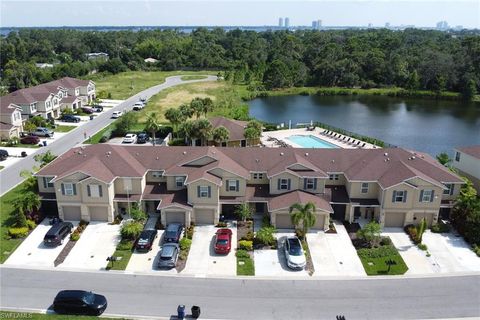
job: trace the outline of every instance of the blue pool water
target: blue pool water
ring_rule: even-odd
[[[294,136],[289,136],[287,139],[305,148],[339,148],[339,147],[335,145],[321,139],[317,137],[310,135],[292,135]]]

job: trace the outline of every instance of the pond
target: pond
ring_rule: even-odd
[[[251,116],[263,121],[274,123],[292,123],[292,127],[299,123],[320,122],[360,134],[376,138],[391,144],[420,151],[426,152],[434,156],[441,152],[447,152],[453,156],[453,147],[480,144],[480,103],[474,103],[420,99],[405,99],[380,96],[303,96],[297,95],[260,98],[255,99],[249,102]]]

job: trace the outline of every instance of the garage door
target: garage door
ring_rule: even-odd
[[[164,214],[163,212],[161,213],[166,215],[166,222],[167,224],[172,223],[180,223],[184,225],[185,225],[185,212],[167,211]]]
[[[90,220],[93,221],[102,221],[107,222],[108,220],[108,208],[106,207],[89,207]]]
[[[214,210],[210,209],[195,209],[195,224],[198,225],[207,225],[214,224]]]
[[[432,225],[433,221],[433,213],[415,213],[414,216],[414,222],[415,224],[419,224],[423,218],[426,218],[427,224],[430,227]]]
[[[290,214],[276,214],[276,226],[274,226],[278,229],[293,229],[294,227],[294,226],[291,221],[291,217]]]
[[[316,221],[314,227],[313,225],[313,229],[315,229],[324,230],[325,216],[326,215],[321,215],[317,214],[316,217]]]
[[[64,206],[62,207],[63,211],[63,220],[70,221],[80,221],[81,219],[81,207],[79,206]]]
[[[404,225],[405,217],[405,213],[395,212],[387,212],[389,213],[385,213],[385,221],[384,226],[387,227],[403,227]]]

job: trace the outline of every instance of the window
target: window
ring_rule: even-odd
[[[182,176],[178,177],[175,177],[175,183],[176,187],[183,187],[184,183],[184,177],[180,177]]]
[[[406,202],[407,191],[393,191],[392,203],[393,202]]]
[[[434,191],[432,190],[422,190],[420,193],[420,202],[432,202],[433,200]]]
[[[61,92],[59,92],[59,98],[63,98],[63,93]]]
[[[163,173],[162,171],[152,171],[152,177],[155,178],[161,178]]]
[[[227,191],[232,191],[236,192],[239,191],[239,181],[237,180],[236,180],[231,179],[227,180]]]
[[[253,179],[258,180],[264,179],[263,178],[263,173],[253,173]]]
[[[330,174],[329,176],[329,180],[339,180],[339,175],[337,174]]]
[[[48,108],[50,108],[51,104],[50,102],[46,102],[47,109]]]
[[[126,191],[132,191],[132,180],[129,178],[125,178],[123,179],[124,189]]]
[[[198,189],[198,196],[201,198],[209,198],[210,196],[210,187],[208,186],[199,186]]]
[[[101,185],[97,185],[93,184],[94,185],[87,185],[87,193],[89,197],[91,197],[98,198],[103,196],[102,187]]]
[[[316,182],[314,178],[306,178],[305,181],[305,189],[307,190],[312,189],[316,189],[316,185],[315,181]]]
[[[280,179],[280,188],[278,189],[283,190],[289,190],[289,179]]]
[[[460,152],[456,152],[455,157],[455,161],[458,161],[456,162],[460,161]]]
[[[445,184],[445,187],[448,189],[443,190],[443,194],[446,195],[451,195],[453,194],[454,186],[453,184]]]
[[[50,181],[54,178],[52,177],[43,177],[43,182],[44,188],[50,188],[54,187],[54,184]]]
[[[72,196],[76,195],[76,185],[72,183],[63,183],[62,186],[62,193],[63,195]]]
[[[368,189],[369,185],[368,183],[362,183],[361,188],[361,193],[368,193]]]

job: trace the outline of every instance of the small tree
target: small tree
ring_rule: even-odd
[[[115,129],[115,133],[118,135],[122,136],[129,132],[134,126],[137,122],[137,118],[138,118],[136,113],[130,111],[128,112],[127,112],[121,117],[116,121]]]
[[[190,103],[190,106],[196,116],[196,119],[199,119],[201,114],[204,112],[204,104],[203,99],[196,97],[198,98],[194,98]]]
[[[123,225],[121,229],[121,233],[122,239],[127,240],[135,240],[140,234],[143,229],[143,225],[141,222],[135,221],[128,221]]]
[[[361,239],[366,240],[364,241],[368,242],[371,247],[376,247],[380,243],[381,237],[381,225],[373,221],[371,222],[370,222],[361,229],[357,231],[357,236]]]
[[[255,120],[251,120],[253,121],[249,121],[244,131],[244,135],[250,145],[254,140],[258,140],[261,136],[262,132],[262,124]]]
[[[314,226],[316,222],[316,215],[315,217],[316,208],[315,204],[311,202],[308,202],[304,205],[297,203],[293,204],[288,211],[291,213],[291,220],[293,224],[294,224],[296,228],[300,238],[306,239],[306,236],[310,228]]]
[[[211,98],[207,97],[202,100],[203,104],[203,112],[205,117],[207,117],[208,112],[212,112],[214,109],[214,104]]]
[[[130,211],[130,216],[134,221],[138,221],[141,222],[146,220],[147,216],[147,214],[142,210],[138,208],[138,205],[133,205],[131,210]]]
[[[25,214],[23,210],[23,206],[20,202],[16,202],[13,204],[14,210],[12,214],[13,224],[14,228],[15,227],[21,228],[29,226],[27,224],[27,220]]]
[[[20,177],[21,177],[25,180],[24,183],[26,189],[31,190],[37,190],[38,185],[37,183],[37,179],[30,170],[22,170],[20,173]]]
[[[181,104],[179,108],[180,111],[186,119],[188,119],[192,117],[195,112],[191,106],[190,104]]]
[[[277,230],[272,226],[267,226],[263,227],[257,231],[255,237],[257,240],[259,242],[266,245],[274,245],[276,241],[274,234]]]
[[[176,132],[179,124],[185,121],[187,119],[186,118],[180,110],[175,108],[170,108],[165,111],[165,118],[171,123],[174,130],[172,131]]]
[[[155,147],[156,137],[156,133],[159,129],[161,125],[160,125],[157,113],[153,112],[147,115],[145,130],[151,133],[153,140],[153,144]]]
[[[250,204],[245,203],[244,204],[238,205],[237,205],[235,209],[235,213],[239,218],[240,216],[241,220],[245,222],[246,220],[251,218],[253,214],[253,213],[249,205]]]
[[[30,121],[26,121],[23,127],[23,130],[27,132],[32,132],[36,130],[37,125]]]
[[[223,126],[222,126],[215,128],[212,132],[212,138],[216,145],[221,145],[221,143],[226,142],[229,140],[229,136],[230,134],[228,130]]]
[[[442,152],[436,156],[436,158],[439,162],[441,164],[445,166],[447,166],[452,160],[446,152]]]
[[[54,160],[56,157],[50,150],[44,153],[35,155],[34,158],[35,161],[40,162],[40,167],[42,167]]]
[[[422,241],[423,233],[426,231],[427,227],[427,222],[425,218],[422,218],[421,222],[420,223],[417,227],[417,239],[418,243],[421,243]]]
[[[207,145],[207,142],[212,136],[213,127],[211,123],[206,119],[198,119],[193,122],[193,131],[198,138],[201,139],[201,144],[202,146]]]
[[[461,234],[465,234],[468,224],[468,217],[474,215],[474,211],[478,210],[479,203],[478,205],[477,191],[475,190],[471,181],[465,178],[464,179],[466,183],[462,187],[459,195],[456,200],[455,204],[452,210],[451,220],[457,231]]]

